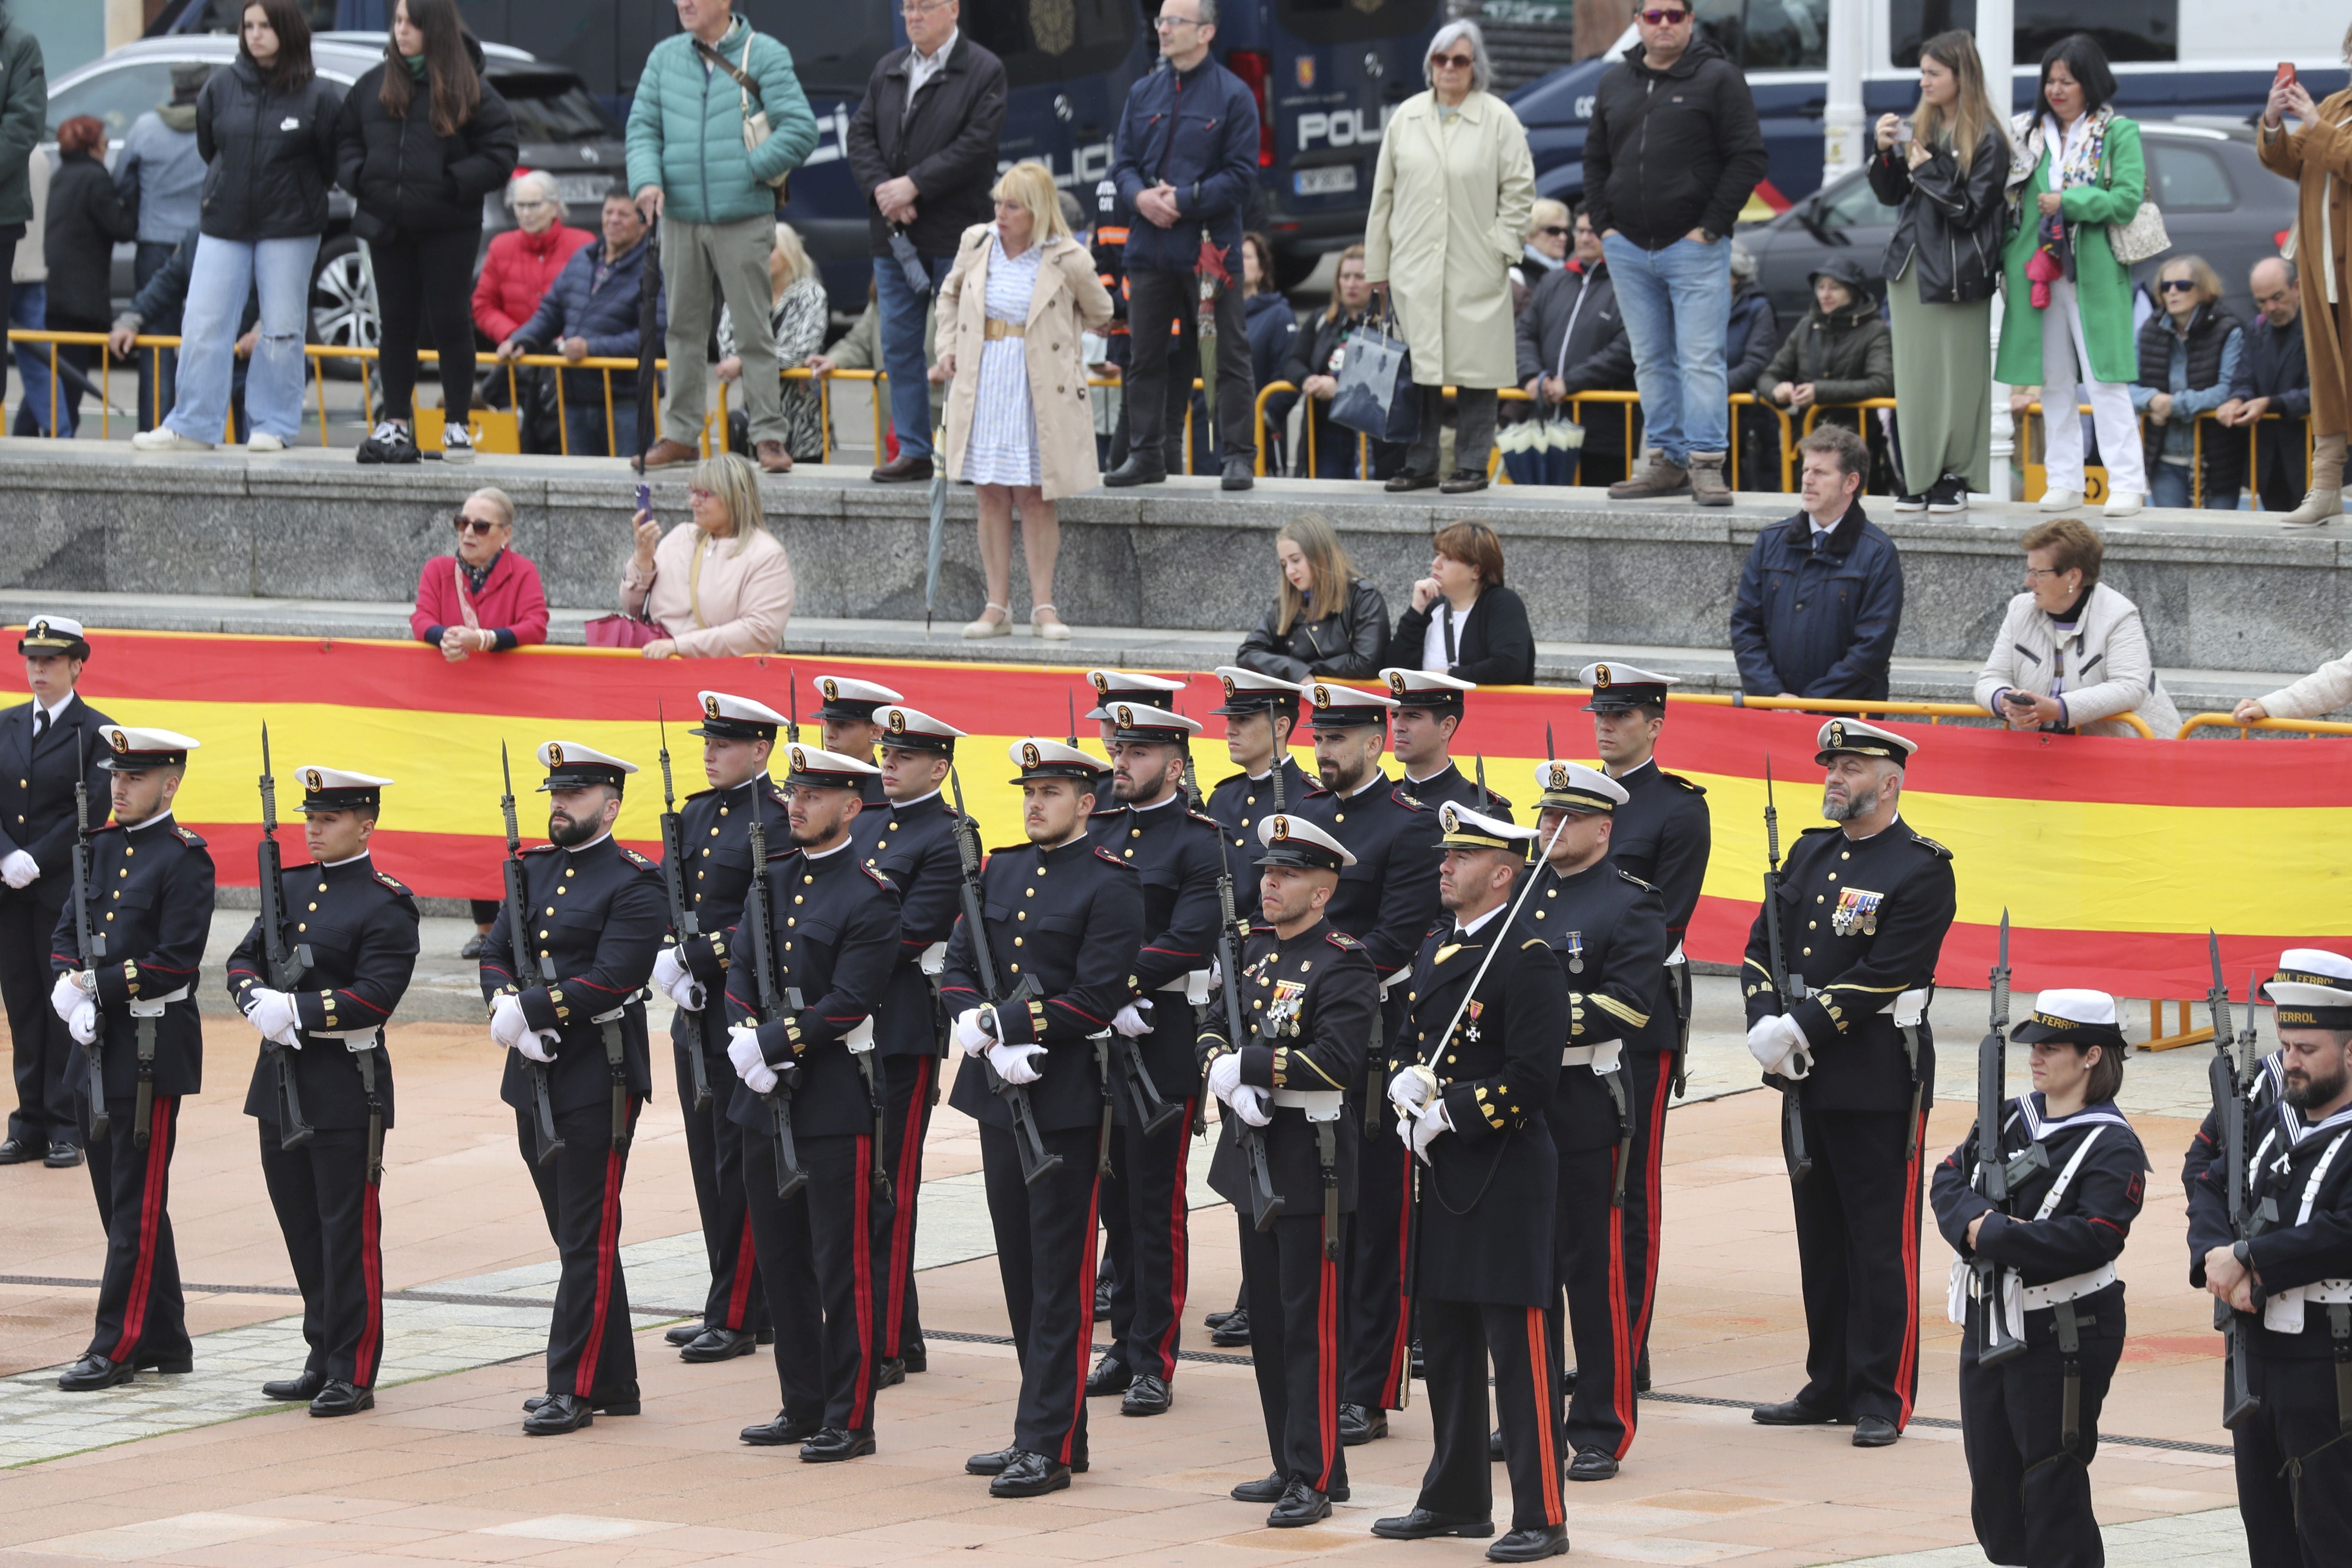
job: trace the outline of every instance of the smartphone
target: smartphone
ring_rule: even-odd
[[[649,483],[640,482],[635,486],[635,510],[638,512],[649,511],[651,494]]]
[[[2297,80],[2296,69],[2292,61],[2283,61],[2278,64],[2273,84],[2273,89],[2294,83]]]
[[[1893,145],[1896,147],[1907,146],[1914,141],[1915,132],[1913,121],[1906,118],[1897,120],[1894,132]]]

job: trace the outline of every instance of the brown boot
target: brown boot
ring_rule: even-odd
[[[2341,490],[2347,454],[2347,436],[2340,434],[2316,436],[2314,444],[2310,489],[2298,508],[2281,518],[2283,527],[2305,528],[2323,525],[2343,515]]]
[[[793,471],[793,460],[783,443],[780,440],[770,439],[756,442],[755,456],[759,467],[764,473],[783,474]]]
[[[1644,447],[1645,465],[1641,470],[1609,487],[1608,494],[1612,500],[1654,499],[1684,494],[1691,488],[1687,469],[1667,460],[1656,447]]]
[[[698,460],[699,453],[696,447],[664,437],[632,464],[640,472],[679,466]]]
[[[1689,480],[1692,496],[1697,505],[1711,507],[1730,506],[1734,497],[1724,478],[1726,453],[1695,451],[1690,454]]]

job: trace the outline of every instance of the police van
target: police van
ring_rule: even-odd
[[[2030,109],[2038,89],[2040,58],[2051,44],[2072,33],[2088,33],[2100,43],[2116,70],[2118,110],[2142,119],[2223,118],[2242,123],[2260,112],[2279,63],[2294,62],[2315,100],[2346,85],[2342,49],[2349,14],[2339,5],[2304,0],[2020,0],[2015,9],[2013,105]],[[1671,5],[1695,5],[1698,33],[1717,44],[1747,75],[1769,153],[1769,167],[1742,218],[1767,219],[1821,184],[1830,0],[1651,0]],[[1631,26],[1606,54],[1554,71],[1512,96],[1510,102],[1528,132],[1540,194],[1573,202],[1582,195],[1584,139],[1601,75],[1639,40]],[[1884,112],[1909,113],[1917,101],[1917,59],[1923,40],[1948,28],[1973,28],[1975,0],[1865,0],[1863,97],[1865,126]]]

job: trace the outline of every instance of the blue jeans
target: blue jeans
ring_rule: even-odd
[[[164,426],[189,439],[219,443],[226,427],[234,372],[234,349],[248,297],[258,290],[260,335],[247,376],[247,407],[251,433],[273,435],[290,442],[300,431],[305,384],[304,331],[311,269],[320,241],[316,236],[248,242],[221,240],[206,234],[198,241],[184,311],[176,402]]]
[[[570,457],[590,457],[625,456],[635,452],[636,408],[634,397],[616,392],[613,401],[612,436],[608,446],[608,430],[601,391],[593,400],[576,401],[570,398],[568,387],[564,416]]]
[[[925,338],[926,328],[940,286],[952,268],[953,258],[923,257],[922,261],[933,285],[930,293],[917,294],[895,255],[874,258],[882,367],[887,375],[891,417],[902,458],[931,458],[934,455]]]
[[[16,359],[23,390],[16,423],[17,434],[51,435],[52,390],[48,366],[48,344],[25,344],[16,347]],[[46,283],[27,283],[16,286],[10,298],[9,327],[38,331],[46,328]],[[54,405],[68,435],[74,433],[78,425],[74,410],[67,405],[60,388]]]
[[[2149,491],[2147,503],[2158,508],[2189,509],[2194,505],[2191,468],[2183,465],[2160,461],[2148,465]],[[2225,490],[2216,489],[2208,492],[2203,499],[2203,510],[2239,510],[2239,489],[2233,486]]]
[[[1691,452],[1724,453],[1728,447],[1727,388],[1725,353],[1731,293],[1728,243],[1703,245],[1685,237],[1654,253],[1617,235],[1604,238],[1605,255],[1633,350],[1647,443],[1677,467],[1686,467]]]

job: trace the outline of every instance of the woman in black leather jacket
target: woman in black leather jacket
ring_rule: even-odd
[[[1261,626],[1245,637],[1235,661],[1252,671],[1298,683],[1316,679],[1368,679],[1379,671],[1389,634],[1385,601],[1379,589],[1355,576],[1349,560],[1329,521],[1316,512],[1302,512],[1281,531],[1276,543],[1283,584]]]
[[[1960,512],[1969,491],[1990,489],[1990,303],[2000,272],[2010,150],[2001,117],[1986,93],[1982,69],[1970,33],[1952,30],[1930,39],[1921,47],[1921,101],[1909,124],[1891,114],[1880,117],[1866,174],[1878,199],[1901,210],[1882,264],[1891,315],[1901,484],[1895,511]]]

